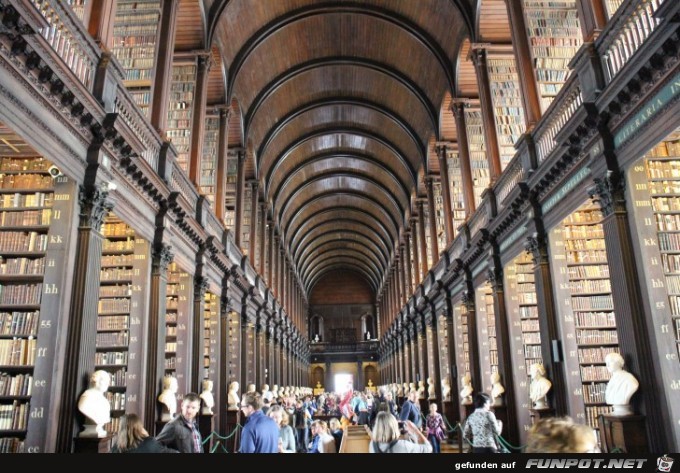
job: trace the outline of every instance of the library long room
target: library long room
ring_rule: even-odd
[[[325,452],[360,453],[379,451],[454,453],[660,453],[680,451],[680,4],[673,0],[368,0],[359,2],[299,0],[0,0],[0,453],[95,453],[174,450],[197,453]],[[560,428],[579,433],[574,443],[549,437]],[[501,421],[485,432],[475,430],[481,416]],[[393,416],[404,423],[410,435],[401,435]],[[255,430],[274,439],[253,442]]]

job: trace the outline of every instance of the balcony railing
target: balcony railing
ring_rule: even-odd
[[[348,343],[336,344],[324,342],[312,342],[310,345],[312,353],[320,354],[327,353],[368,353],[377,351],[379,347],[379,342],[375,340],[373,341],[364,341],[353,343]]]

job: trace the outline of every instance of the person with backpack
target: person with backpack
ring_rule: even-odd
[[[412,421],[405,421],[403,425],[406,431],[406,435],[401,436],[399,425],[396,418],[391,414],[387,412],[379,412],[376,417],[374,428],[371,432],[371,441],[369,445],[369,453],[431,453],[433,449],[432,446],[417,426]],[[416,442],[409,440],[409,436],[415,439]]]

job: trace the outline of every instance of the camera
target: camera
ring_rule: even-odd
[[[63,176],[63,174],[58,167],[57,167],[53,165],[48,168],[48,172],[50,176],[54,178]]]

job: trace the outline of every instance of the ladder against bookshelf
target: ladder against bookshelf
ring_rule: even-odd
[[[177,151],[177,165],[188,174],[189,158],[190,160],[192,117],[193,111],[197,69],[195,57],[193,60],[185,59],[173,63],[168,113],[167,136],[172,142]]]
[[[489,186],[490,178],[483,124],[481,110],[478,105],[466,104],[464,112],[470,159],[470,165],[472,173],[474,198],[476,207],[480,205],[482,192]]]
[[[526,433],[532,424],[529,395],[530,375],[530,366],[535,363],[543,363],[541,348],[540,326],[534,275],[534,265],[530,255],[523,252],[508,263],[504,269],[506,303],[510,324],[510,342],[512,357],[514,383],[517,387],[516,400],[518,421],[522,439],[526,439]]]
[[[69,230],[73,217],[75,184],[67,177],[52,178],[48,171],[52,163],[43,157],[0,157],[0,267],[0,452],[44,451],[48,417],[51,410],[52,377],[56,368],[55,361],[56,337],[63,317],[62,300],[64,291],[63,281],[70,266],[64,255],[71,239]]]
[[[219,127],[219,116],[215,115],[206,115],[201,162],[200,177],[200,193],[206,196],[209,202],[214,206],[216,189],[217,155],[220,136]]]
[[[675,362],[660,363],[661,375],[666,385],[675,386],[680,378],[680,363],[676,360],[680,355],[680,130],[676,130],[653,148],[639,161],[630,166],[627,178],[631,196],[631,207],[640,256],[640,267],[644,273],[642,277],[651,309],[652,324],[659,329],[652,331],[660,358],[668,360],[671,356]],[[670,401],[669,409],[675,419],[680,416],[680,405]],[[675,430],[680,435],[680,424]]]
[[[148,117],[151,100],[151,87],[154,74],[154,65],[157,47],[158,26],[160,22],[160,0],[118,0],[116,4],[116,10],[114,22],[113,47],[113,52],[125,71],[125,83],[134,101],[144,115]]]
[[[564,0],[557,2],[550,0],[523,0],[526,27],[531,49],[543,113],[547,109],[570,74],[569,64],[582,44],[582,37],[576,4],[576,0]],[[606,3],[614,3],[610,0]]]
[[[570,411],[575,418],[597,429],[599,415],[609,413],[612,409],[604,403],[604,392],[610,376],[603,360],[608,353],[619,351],[615,316],[602,222],[602,213],[594,204],[587,202],[569,216],[550,232],[550,245],[553,258],[553,271],[555,283],[556,299],[562,325],[562,332],[566,335],[563,339],[570,407]]]

